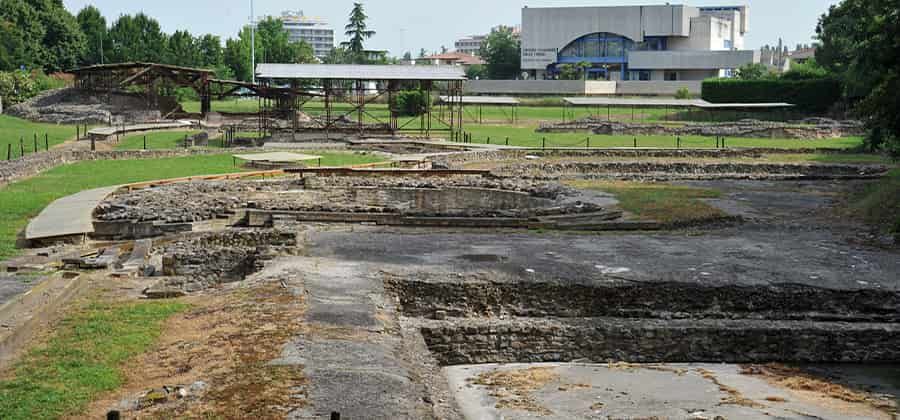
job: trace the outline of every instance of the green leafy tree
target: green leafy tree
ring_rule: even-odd
[[[515,79],[519,74],[521,70],[521,58],[519,41],[515,38],[511,29],[507,28],[503,28],[494,31],[486,38],[482,44],[479,55],[486,61],[486,65],[488,76],[492,79]]]
[[[122,15],[115,21],[109,31],[110,49],[109,62],[162,62],[166,54],[167,37],[160,29],[159,23],[154,19],[142,13],[138,13],[134,16]]]
[[[223,59],[225,65],[229,67],[237,80],[248,81],[252,80],[251,57],[251,28],[248,26],[243,28],[236,39],[229,38],[226,42]],[[258,53],[261,48],[261,39],[256,38],[256,49]]]
[[[89,65],[98,64],[104,61],[104,43],[108,43],[108,38],[106,20],[95,6],[88,6],[80,10],[76,18],[81,31],[85,34],[86,46],[81,62],[82,65]]]
[[[412,60],[412,56],[411,52],[407,51],[408,52],[405,52],[403,56],[403,60],[407,61],[411,61]]]
[[[871,149],[883,149],[891,151],[897,157],[900,153],[900,65],[900,0],[846,0],[833,7],[821,18],[817,28],[817,35],[820,45],[816,53],[817,62],[843,80],[848,100],[855,104],[856,114],[865,121],[869,129],[867,144]]]
[[[217,68],[223,65],[223,50],[221,40],[218,36],[208,34],[199,38],[196,42],[196,46],[198,50],[198,65],[205,68]]]
[[[764,64],[756,63],[751,63],[743,66],[738,69],[737,73],[737,77],[742,80],[757,80],[765,78],[769,73],[768,68]]]
[[[487,74],[485,65],[477,64],[469,66],[466,70],[466,75],[469,80],[478,80],[484,78]]]
[[[364,41],[375,35],[375,31],[368,29],[367,22],[368,17],[365,13],[363,3],[355,3],[349,17],[349,22],[345,27],[345,34],[349,39],[341,44],[351,56],[354,64],[365,64],[368,60],[364,45]]]
[[[814,57],[803,63],[792,63],[790,69],[782,75],[782,78],[790,80],[798,80],[817,79],[829,77],[831,74],[828,70],[818,64]]]
[[[260,42],[262,49],[257,51],[257,62],[280,63],[310,63],[315,61],[314,52],[310,45],[303,41],[295,42],[290,42],[289,32],[285,29],[281,20],[268,17],[257,25],[257,38]]]
[[[11,23],[18,33],[17,37],[25,47],[25,51],[30,58],[18,64],[22,65],[39,67],[49,72],[64,70],[77,66],[84,53],[86,46],[85,38],[74,16],[66,10],[60,0],[0,0],[0,21]],[[16,45],[20,41],[11,41]]]
[[[189,67],[193,67],[198,66],[200,61],[199,52],[193,36],[187,31],[180,30],[173,33],[167,40],[166,56],[166,62],[170,64]]]
[[[32,63],[28,57],[25,42],[16,27],[11,22],[0,20],[0,71],[10,71],[18,68],[22,65],[27,65]]]
[[[571,64],[563,64],[558,67],[559,73],[559,80],[577,80],[580,78],[578,70],[575,65]]]

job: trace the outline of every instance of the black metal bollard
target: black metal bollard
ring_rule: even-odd
[[[491,144],[491,139],[488,135],[486,142],[486,144]]]
[[[506,137],[505,140],[505,145],[508,146],[509,146],[509,137]]]
[[[12,156],[12,144],[10,143],[8,143],[7,152],[7,159],[8,161],[11,160]]]
[[[24,144],[24,140],[21,136],[20,139],[20,157],[24,157],[25,153]]]
[[[91,144],[91,150],[92,152],[96,151],[96,148],[94,136],[90,138]]]
[[[332,412],[330,418],[330,420],[340,420],[341,418],[341,414],[338,412]]]
[[[637,140],[635,136],[633,139],[633,147],[636,148],[637,148]]]
[[[34,133],[33,136],[33,152],[35,152],[35,154],[38,150],[38,145],[37,141],[38,137],[36,133]]]
[[[725,137],[722,137],[721,141],[722,145],[723,150],[725,147],[726,149],[726,141]]]
[[[546,147],[546,137],[542,138],[542,149],[545,149]]]
[[[590,149],[591,148],[590,143],[590,137],[587,137],[586,140],[586,149]]]
[[[80,140],[81,138],[80,129],[80,125],[76,125],[76,140]]]
[[[147,135],[143,136],[143,150],[147,150],[147,140],[146,136]]]
[[[681,140],[679,135],[676,140],[676,148],[681,148]]]
[[[49,137],[47,133],[46,132],[44,137],[45,139],[45,151],[49,151]]]
[[[119,420],[121,419],[121,415],[119,411],[114,410],[108,412],[106,418],[108,420]]]

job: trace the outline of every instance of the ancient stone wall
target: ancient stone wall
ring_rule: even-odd
[[[707,286],[679,283],[648,283],[595,285],[578,284],[464,281],[457,279],[422,281],[387,279],[384,287],[398,299],[398,308],[406,316],[432,318],[439,312],[451,317],[609,317],[707,318],[722,319],[745,317],[779,320],[808,320],[872,322],[900,322],[900,292],[869,290],[845,291],[794,285],[778,285],[754,287],[722,286]]]
[[[441,365],[497,363],[554,362],[587,361],[591,362],[624,361],[642,363],[712,362],[723,363],[766,363],[775,361],[789,363],[863,363],[894,362],[900,359],[900,327],[896,324],[866,324],[744,320],[663,320],[608,318],[596,318],[563,320],[530,318],[502,321],[466,319],[464,323],[431,321],[421,329],[425,342]]]
[[[549,133],[585,131],[600,135],[629,135],[644,136],[651,135],[723,137],[811,139],[825,139],[865,135],[864,125],[856,121],[840,121],[820,119],[808,120],[787,123],[753,120],[745,120],[723,123],[689,123],[682,125],[606,121],[590,117],[579,121],[553,124],[544,123],[538,128],[537,132]]]
[[[229,230],[221,232],[202,234],[189,240],[177,242],[155,252],[163,254],[163,274],[172,278],[167,280],[165,287],[180,289],[189,292],[200,290],[222,283],[242,280],[246,276],[258,270],[262,261],[280,252],[290,253],[297,244],[296,234],[274,230]]]
[[[737,162],[717,163],[689,162],[546,162],[537,161],[533,163],[516,163],[493,169],[494,173],[510,177],[543,179],[547,180],[568,177],[594,179],[676,180],[683,179],[855,179],[878,178],[888,171],[888,167],[881,165],[798,164],[760,163],[741,163]]]

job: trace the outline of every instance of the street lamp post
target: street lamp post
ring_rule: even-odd
[[[252,82],[254,85],[256,81],[255,78],[255,25],[254,4],[253,0],[250,0],[250,15],[251,37],[251,72]]]

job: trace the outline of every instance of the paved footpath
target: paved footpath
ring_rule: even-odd
[[[36,218],[32,219],[26,229],[26,239],[34,240],[93,233],[93,211],[104,199],[118,189],[118,186],[112,186],[83,191],[57,200],[44,209]]]

